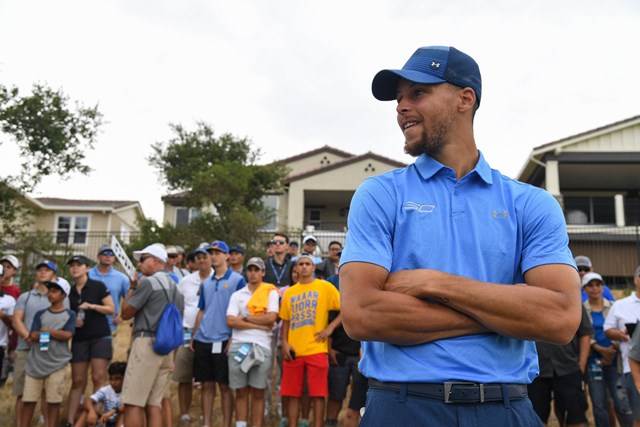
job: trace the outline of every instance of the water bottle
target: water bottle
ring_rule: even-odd
[[[39,342],[41,351],[48,351],[51,338],[50,337],[50,333],[48,332],[41,332],[40,334],[40,338]]]
[[[188,329],[183,331],[183,347],[188,348],[190,347],[190,343],[192,338],[192,332]]]
[[[603,380],[603,372],[601,364],[602,364],[601,360],[599,359],[595,359],[591,364],[591,374],[592,380],[596,381],[600,381]]]

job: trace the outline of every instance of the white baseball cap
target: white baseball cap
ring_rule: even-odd
[[[0,262],[5,261],[9,262],[15,269],[19,269],[20,268],[20,264],[17,258],[13,255],[4,255],[0,260]]]
[[[143,249],[138,251],[134,251],[133,255],[135,260],[138,262],[143,254],[148,254],[153,256],[165,263],[167,262],[168,255],[164,245],[159,243],[155,243],[150,245]]]
[[[601,275],[597,273],[593,272],[589,272],[584,275],[582,279],[582,283],[581,283],[583,287],[587,285],[590,281],[597,280],[603,283],[604,283],[604,281]]]
[[[57,277],[49,281],[48,281],[44,283],[47,288],[53,287],[57,287],[59,288],[68,296],[70,292],[70,286],[69,282],[65,279],[61,277]]]

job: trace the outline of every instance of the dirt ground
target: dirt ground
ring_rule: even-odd
[[[8,427],[13,426],[15,422],[14,415],[15,399],[11,394],[13,379],[9,378],[4,386],[0,388],[0,427]],[[129,344],[130,328],[129,324],[123,324],[119,328],[114,341],[114,356],[113,361],[126,361]],[[202,425],[199,419],[201,413],[200,406],[200,391],[195,389],[193,395],[193,399],[190,412],[192,422],[187,426],[192,427],[198,427]],[[171,394],[175,427],[185,427],[188,425],[179,423],[179,412],[177,383],[171,381]],[[218,392],[214,404],[214,414],[213,427],[222,427],[222,416],[220,408]],[[66,397],[61,407],[61,420],[59,424],[61,426],[65,425],[67,413]],[[279,419],[272,417],[265,421],[265,427],[277,426]],[[39,404],[36,410],[32,426],[38,426],[37,421],[40,414]],[[70,379],[65,391],[67,397],[70,386]],[[70,366],[68,369],[68,378],[70,378]],[[91,386],[91,383],[89,383],[88,390]]]
[[[10,377],[6,384],[0,390],[0,427],[9,427],[14,425],[14,409],[15,399],[11,394],[12,379]],[[126,361],[127,351],[129,344],[130,326],[125,324],[120,326],[114,341],[114,357],[113,361]],[[199,420],[200,412],[200,391],[195,388],[190,413],[192,420],[188,427],[199,427],[201,424]],[[171,394],[174,417],[174,426],[179,427],[186,427],[186,425],[178,423],[179,411],[177,392],[177,383],[171,382]],[[214,405],[214,416],[213,427],[222,427],[222,416],[220,410],[220,404],[217,396]],[[61,408],[61,421],[59,425],[63,426],[66,421],[66,398]],[[265,420],[265,427],[276,427],[279,420],[274,417]],[[554,415],[552,415],[548,425],[550,427],[558,427],[559,425]],[[40,413],[38,407],[31,426],[37,426],[37,419]],[[590,408],[587,414],[592,426],[592,416]],[[70,385],[70,380],[65,393],[67,396]],[[343,413],[342,412],[339,418],[342,419]],[[70,378],[70,367],[68,377]]]

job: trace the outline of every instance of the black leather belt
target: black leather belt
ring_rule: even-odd
[[[481,384],[469,382],[422,383],[399,383],[381,382],[372,378],[368,378],[369,387],[400,392],[406,386],[407,394],[437,399],[442,400],[446,403],[477,403],[503,401],[502,384]],[[509,394],[509,400],[517,400],[527,397],[527,388],[526,384],[504,384]]]

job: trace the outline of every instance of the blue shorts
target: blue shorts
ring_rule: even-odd
[[[484,426],[491,425],[503,427],[543,427],[542,422],[535,412],[529,399],[525,398],[503,402],[465,403],[446,403],[441,400],[389,390],[370,387],[367,393],[365,412],[360,427],[415,426],[445,427],[456,426]]]

